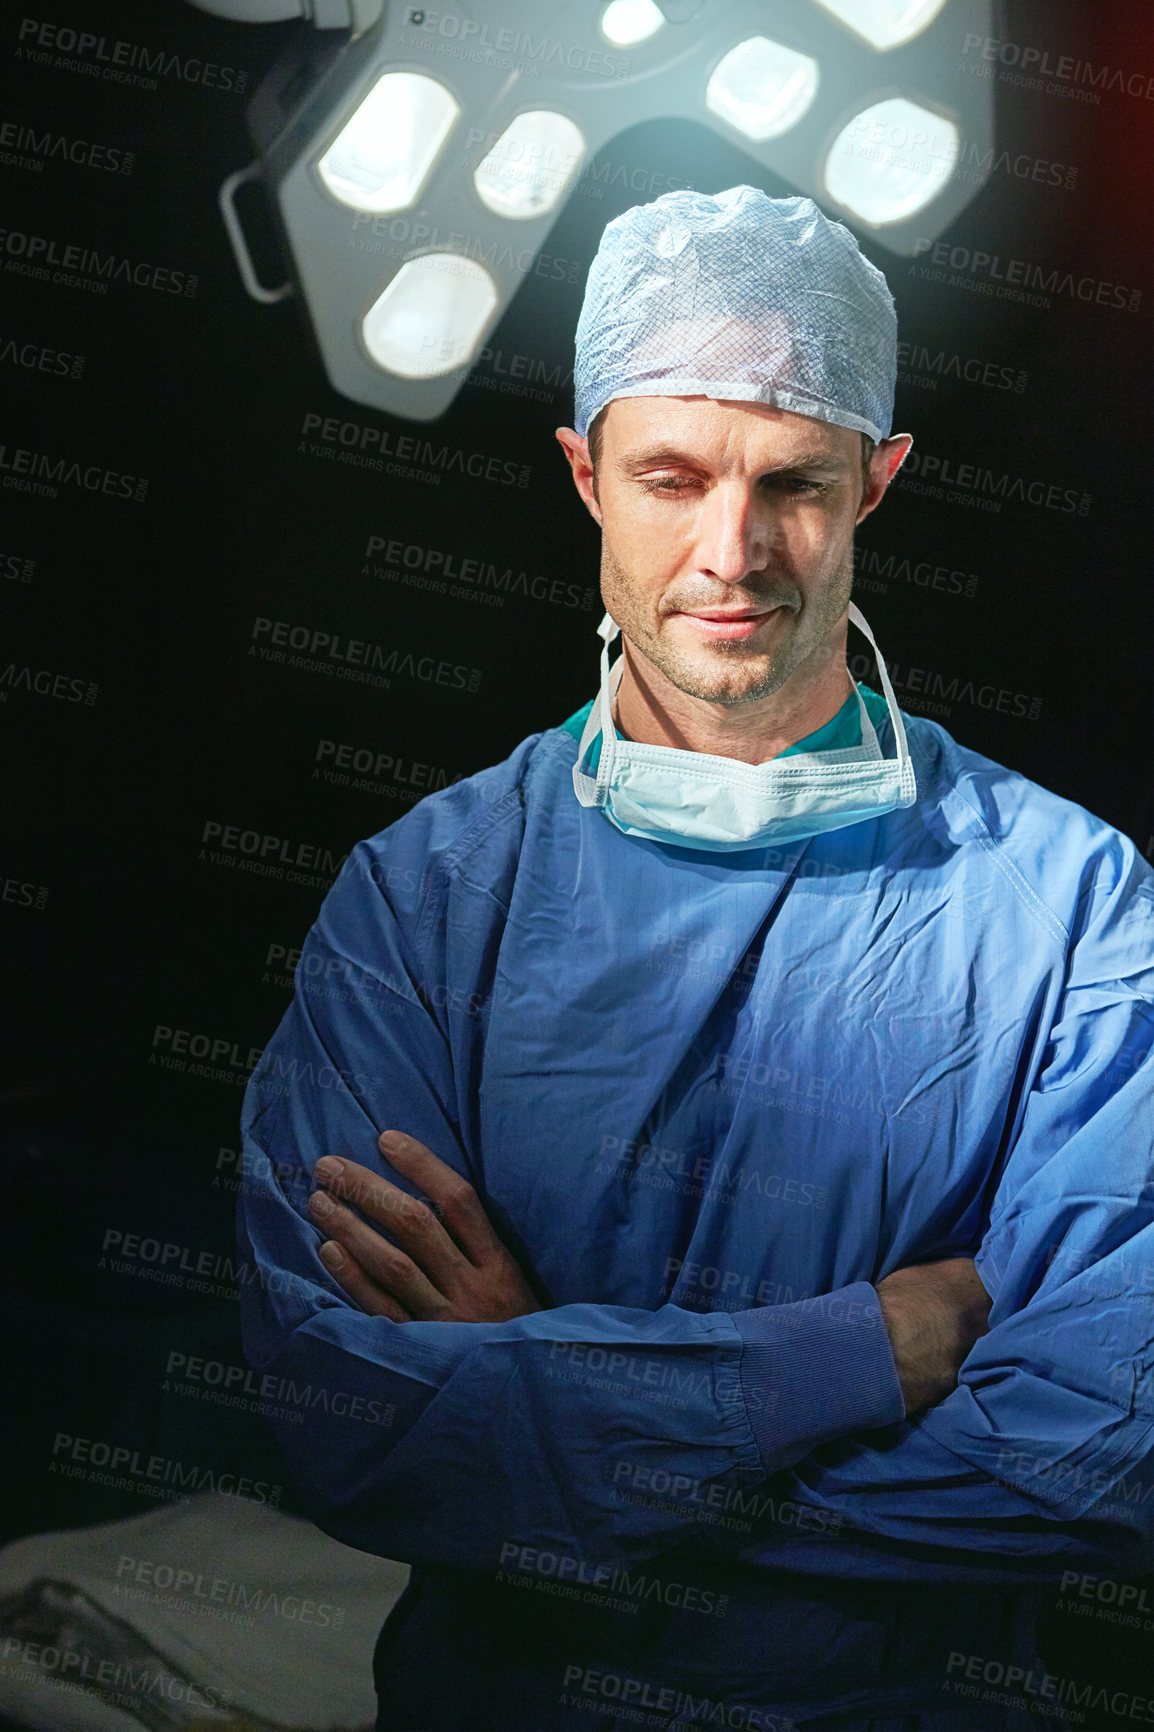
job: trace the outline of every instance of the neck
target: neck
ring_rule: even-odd
[[[620,730],[633,741],[728,757],[753,765],[772,759],[831,720],[843,705],[851,689],[846,664],[846,625],[844,619],[810,660],[818,665],[803,664],[778,690],[767,697],[747,704],[725,705],[693,697],[681,691],[628,641],[624,641],[625,667],[614,710]]]

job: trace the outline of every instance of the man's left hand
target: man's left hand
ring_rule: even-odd
[[[310,1199],[310,1214],[327,1237],[318,1250],[323,1263],[340,1285],[364,1311],[400,1322],[417,1320],[483,1322],[500,1322],[541,1309],[518,1264],[498,1239],[475,1192],[467,1181],[415,1139],[390,1130],[379,1138],[379,1148],[390,1165],[420,1188],[429,1202],[408,1195],[371,1170],[348,1159],[326,1156],[317,1162],[314,1176],[320,1188]],[[392,1235],[395,1246],[367,1223],[348,1204]]]

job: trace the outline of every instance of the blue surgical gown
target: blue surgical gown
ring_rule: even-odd
[[[1128,840],[1084,811],[907,717],[920,794],[914,807],[789,846],[718,855],[628,838],[574,797],[575,726],[531,736],[504,762],[432,796],[351,853],[302,951],[293,999],[245,1098],[241,1222],[249,1357],[296,1404],[278,1431],[315,1520],[338,1539],[418,1566],[378,1649],[383,1728],[513,1732],[600,1726],[995,1727],[1003,1710],[959,1699],[974,1665],[1033,1664],[1022,1612],[1066,1571],[1117,1578],[1148,1570],[1154,1521],[1151,1171],[1154,915],[1151,875]],[[465,1176],[539,1290],[543,1310],[502,1324],[390,1323],[353,1306],[320,1262],[307,1200],[314,1161],[328,1151],[386,1170],[375,1139],[387,1127],[414,1135]],[[950,1397],[908,1420],[873,1285],[903,1264],[973,1253],[994,1307]]]

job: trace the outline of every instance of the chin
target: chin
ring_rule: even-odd
[[[767,697],[784,682],[769,668],[756,669],[719,665],[714,663],[698,668],[683,667],[667,671],[667,677],[684,693],[704,701],[731,706]]]

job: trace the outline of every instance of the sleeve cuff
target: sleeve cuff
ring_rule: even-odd
[[[790,1465],[822,1444],[847,1435],[896,1423],[905,1418],[905,1403],[876,1290],[863,1281],[809,1300],[730,1314],[743,1342],[739,1379],[750,1422],[767,1474]]]

